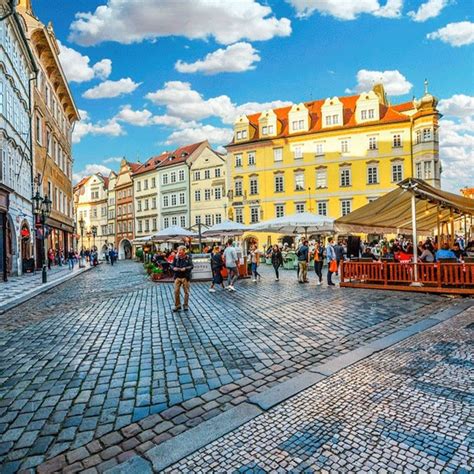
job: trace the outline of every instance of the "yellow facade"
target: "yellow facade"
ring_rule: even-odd
[[[426,93],[420,101],[392,106],[388,104],[382,87],[378,85],[372,91],[351,97],[327,99],[237,118],[233,143],[227,146],[231,214],[235,220],[248,224],[305,211],[326,215],[337,218],[362,206],[393,189],[399,181],[415,174],[435,186],[439,186],[441,172],[438,153],[438,115],[435,98]]]

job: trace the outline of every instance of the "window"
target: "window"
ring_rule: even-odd
[[[215,176],[216,178],[221,177],[221,168],[215,168]]]
[[[254,177],[250,178],[250,193],[251,195],[255,195],[258,194],[258,178]]]
[[[178,177],[179,181],[184,181],[185,179],[185,172],[182,168],[180,171],[179,169]]]
[[[304,128],[304,120],[297,120],[292,122],[292,127],[293,131],[303,130]]]
[[[370,184],[377,184],[378,182],[378,166],[376,165],[369,165],[367,169],[367,183]]]
[[[272,125],[268,125],[268,134],[271,135],[274,133],[274,126]]]
[[[211,190],[209,189],[205,189],[204,193],[204,197],[206,201],[212,200],[211,199]]]
[[[221,214],[215,214],[215,224],[220,224],[222,222],[222,218]]]
[[[201,179],[200,175],[200,171],[195,171],[194,174],[194,180],[198,181],[199,180]]]
[[[369,150],[377,150],[377,138],[375,137],[369,137]]]
[[[220,200],[222,197],[222,188],[218,187],[214,189],[214,199],[216,200]]]
[[[162,177],[162,184],[164,185],[168,184],[168,174],[163,174]]]
[[[137,191],[140,192],[141,190],[141,181],[137,181]]]
[[[185,193],[183,192],[182,191],[179,195],[179,204],[181,205],[185,205]]]
[[[421,162],[417,163],[416,164],[416,178],[423,179],[423,175],[422,164]]]
[[[170,182],[172,183],[176,183],[177,179],[176,172],[174,171],[170,173]]]
[[[152,221],[152,231],[156,231],[157,229],[157,218],[153,218]]]
[[[432,140],[432,132],[430,128],[424,128],[423,131],[423,142],[430,141]]]
[[[361,118],[362,120],[366,120],[367,118],[367,110],[362,110],[361,113]]]
[[[242,167],[242,156],[241,154],[237,154],[236,156],[235,154],[235,167],[238,168]]]
[[[169,195],[164,195],[163,198],[163,207],[169,207]]]
[[[142,232],[142,220],[138,220],[138,232]]]
[[[399,182],[403,180],[403,164],[401,163],[393,163],[392,166],[392,182],[396,182],[395,183]]]
[[[128,204],[128,213],[131,214],[132,214],[133,210],[132,212],[132,204]]]
[[[171,194],[171,206],[176,206],[177,204],[177,195],[175,194]]]
[[[421,130],[417,130],[416,133],[416,142],[414,143],[418,144],[421,143],[422,139],[422,134]]]
[[[432,178],[432,162],[430,161],[425,161],[424,164],[424,179],[428,179]]]
[[[157,201],[156,197],[153,197],[152,200],[152,209],[156,209],[157,205]]]
[[[42,124],[41,117],[37,115],[36,116],[36,124],[35,129],[36,139],[39,144],[42,145]]]
[[[235,218],[237,223],[243,223],[243,208],[235,208]]]
[[[201,216],[195,216],[195,224],[197,225],[201,223]]]
[[[172,225],[175,226],[177,225],[177,218],[176,216],[172,216],[171,221]]]
[[[149,224],[149,219],[146,219],[145,222],[145,232],[149,232],[150,231]]]
[[[242,181],[240,180],[236,180],[234,185],[235,189],[235,196],[240,197],[243,195],[243,190]]]
[[[283,149],[281,148],[275,148],[274,150],[273,148],[274,161],[277,162],[282,161],[283,159]]]
[[[294,157],[295,159],[299,159],[303,158],[303,155],[302,146],[295,146],[294,149]]]
[[[316,156],[324,155],[324,147],[323,143],[316,143],[316,153],[315,151]]]
[[[317,210],[318,214],[323,216],[327,216],[327,201],[319,201],[317,204]]]
[[[337,114],[332,116],[332,121],[333,125],[337,125],[339,122],[339,117]]]
[[[351,175],[350,168],[341,168],[340,173],[340,185],[341,187],[350,186],[351,184]]]
[[[341,153],[348,153],[349,151],[349,141],[347,140],[343,140],[339,143],[341,143]]]
[[[368,118],[370,119],[374,119],[375,113],[374,109],[369,109],[368,112]]]
[[[284,192],[284,175],[282,174],[276,174],[274,180],[275,178],[275,191],[276,193],[280,192]]]
[[[398,148],[402,146],[401,134],[396,134],[394,135],[393,136],[393,148]]]
[[[168,228],[169,226],[169,218],[167,217],[166,216],[163,220],[163,222],[164,228]]]
[[[199,202],[200,200],[201,202],[201,191],[199,190],[195,190],[194,195],[195,201]]]
[[[149,209],[149,201],[150,200],[146,199],[144,201],[144,209],[145,211]]]
[[[236,134],[236,138],[237,140],[241,140],[242,138],[242,133],[241,131],[237,131]]]
[[[251,222],[252,224],[255,223],[259,222],[259,208],[257,207],[252,207],[250,208]]]
[[[48,130],[46,133],[46,138],[47,152],[49,156],[52,156],[52,139],[50,131]]]
[[[330,115],[326,116],[326,126],[328,126],[332,125],[332,116],[328,116]]]
[[[341,215],[344,216],[350,213],[351,211],[351,200],[341,200]]]
[[[324,167],[324,169],[318,169],[316,172],[316,188],[326,188],[327,186],[327,171]]]
[[[247,130],[242,130],[242,139],[246,139],[247,137]]]
[[[186,218],[183,214],[181,217],[180,215],[180,224],[182,228],[186,227]]]
[[[301,191],[305,189],[304,174],[304,172],[300,171],[299,172],[295,172],[295,190],[297,191]]]
[[[144,190],[148,190],[148,179],[145,179],[144,182]]]
[[[305,203],[295,203],[296,213],[304,213],[305,211]]]
[[[276,218],[283,217],[284,215],[284,204],[276,204],[275,207],[275,216]]]
[[[208,169],[207,168],[204,172],[204,178],[206,179],[210,179],[210,170]]]
[[[255,152],[249,152],[248,155],[248,166],[254,166],[256,163],[255,156]]]
[[[211,226],[212,224],[212,215],[208,214],[206,214],[205,217],[205,225],[207,226]]]
[[[267,126],[263,126],[262,129],[262,135],[267,135],[268,133],[268,128]]]
[[[152,177],[154,178],[151,178],[151,188],[156,188],[156,178]]]

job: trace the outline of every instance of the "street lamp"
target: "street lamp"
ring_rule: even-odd
[[[84,260],[83,262],[84,256],[84,250],[83,237],[85,225],[85,222],[82,216],[81,217],[79,221],[79,224],[81,232],[81,248],[79,256],[79,267],[82,268],[84,267]]]
[[[96,249],[95,240],[97,233],[97,225],[96,227],[95,225],[91,227],[91,230],[93,238],[93,245],[95,251]]]
[[[91,249],[90,242],[92,235],[93,234],[89,231],[85,233],[87,234],[86,235],[88,239],[88,247],[90,251]]]
[[[32,198],[33,202],[34,209],[34,213],[38,220],[41,224],[42,228],[42,283],[47,283],[47,267],[46,260],[45,237],[45,227],[46,221],[49,216],[51,212],[51,208],[52,202],[46,194],[43,198],[40,194],[38,189],[36,193]]]

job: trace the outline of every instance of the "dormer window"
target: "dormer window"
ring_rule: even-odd
[[[276,132],[277,118],[273,110],[267,110],[261,114],[259,118],[259,122],[260,136],[267,136],[274,135]]]
[[[242,139],[246,139],[247,137],[247,130],[242,130]]]
[[[288,115],[288,120],[290,128],[290,133],[294,132],[307,131],[309,128],[309,114],[308,110],[304,104],[300,103],[301,104],[294,104],[291,108]]]
[[[262,135],[267,135],[268,133],[268,128],[267,126],[263,126],[262,129]]]
[[[357,101],[356,106],[356,119],[358,123],[366,121],[380,120],[379,113],[380,97],[372,91],[365,93],[361,93]]]
[[[238,131],[236,134],[236,136],[237,140],[241,140],[242,138],[242,131]]]

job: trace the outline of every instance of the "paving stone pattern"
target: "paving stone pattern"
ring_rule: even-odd
[[[122,262],[116,266],[103,265],[41,295],[0,317],[0,471],[11,472],[41,465],[39,471],[46,472],[65,469],[101,472],[176,435],[246,400],[251,396],[304,370],[309,366],[334,357],[384,335],[389,334],[451,304],[451,300],[436,296],[321,287],[314,285],[297,285],[295,272],[284,272],[281,282],[275,282],[266,268],[262,283],[238,282],[238,292],[209,294],[206,283],[192,284],[191,311],[177,315],[172,312],[172,285],[148,282],[140,265],[133,262]]]
[[[468,473],[474,470],[474,420],[472,416],[474,404],[473,379],[474,307],[460,315],[348,368],[302,392],[297,396],[279,405],[164,471],[175,474],[217,472],[221,473],[330,472],[373,472]]]

